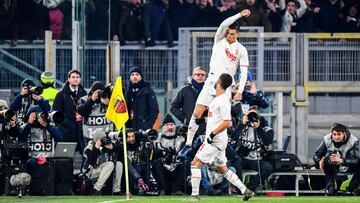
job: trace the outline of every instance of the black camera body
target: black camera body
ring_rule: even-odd
[[[140,130],[137,132],[134,133],[139,134],[140,134],[144,137],[146,137],[148,141],[153,141],[157,139],[158,137],[158,132],[154,129],[146,129],[148,130],[143,131],[145,130]]]
[[[15,115],[15,112],[9,109],[4,110],[0,111],[0,123],[5,123],[10,122],[11,118]]]
[[[251,126],[252,123],[258,122],[260,121],[260,117],[259,114],[258,114],[255,112],[250,112],[247,116],[249,121],[248,125]]]
[[[41,95],[43,92],[43,88],[40,86],[34,86],[32,87],[31,87],[29,91],[32,93],[30,94]]]
[[[99,140],[101,141],[101,145],[104,146],[108,145],[112,143],[112,140],[107,136],[105,137],[103,137]]]

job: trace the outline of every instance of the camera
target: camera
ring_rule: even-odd
[[[54,111],[49,113],[47,112],[42,112],[37,116],[42,118],[44,119],[48,122],[52,122],[57,124],[63,122],[63,121],[65,117],[63,113],[58,111]]]
[[[30,92],[33,94],[37,95],[41,95],[43,92],[43,88],[40,86],[34,86],[30,88]]]
[[[9,109],[4,110],[0,111],[0,123],[5,123],[10,121],[11,119],[15,114],[15,112]]]
[[[139,133],[144,136],[147,137],[147,138],[149,141],[153,141],[157,139],[158,137],[158,132],[154,129],[148,129],[144,131],[143,130],[139,130]]]
[[[259,122],[260,118],[258,114],[255,112],[251,112],[247,115],[249,122],[249,124],[256,122]]]
[[[187,136],[188,126],[185,124],[181,124],[181,125],[178,130],[179,135],[185,137]]]
[[[103,137],[100,139],[102,147],[103,146],[104,146],[108,145],[112,143],[112,141],[108,136],[104,136],[106,137]]]

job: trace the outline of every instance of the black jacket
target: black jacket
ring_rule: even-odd
[[[129,119],[126,125],[127,127],[131,127],[135,130],[140,130],[140,129],[144,130],[152,128],[157,118],[159,112],[159,108],[156,95],[154,91],[153,91],[148,83],[142,81],[140,86],[136,89],[133,84],[128,84],[125,91],[126,99],[127,106],[129,114]],[[137,92],[133,90],[138,89]]]
[[[87,95],[86,91],[84,89],[81,85],[79,85],[77,94],[74,98],[74,101],[70,95],[72,94],[72,93],[69,86],[69,82],[66,82],[63,87],[58,93],[55,98],[53,106],[53,110],[62,112],[65,114],[65,118],[63,122],[58,125],[58,126],[62,131],[64,135],[64,137],[63,141],[72,142],[78,141],[83,138],[82,131],[82,123],[77,123],[75,117],[75,113],[77,110],[78,102],[81,97]]]
[[[185,124],[188,125],[192,115],[195,107],[196,101],[200,93],[200,91],[196,90],[190,82],[188,82],[178,92],[176,96],[171,104],[171,108],[170,110],[173,115],[180,121]],[[205,132],[206,128],[206,124],[204,123],[199,126],[198,132],[197,134]]]

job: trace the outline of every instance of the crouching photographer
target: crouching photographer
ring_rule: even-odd
[[[258,171],[258,175],[252,176],[251,177],[247,186],[249,190],[255,191],[261,182],[265,180],[269,177],[273,170],[272,166],[269,162],[264,159],[266,153],[271,150],[271,146],[273,141],[274,132],[268,125],[266,120],[257,113],[257,106],[251,106],[248,111],[244,113],[242,120],[235,128],[232,135],[231,134],[231,139],[235,141],[235,147],[228,146],[226,150],[226,155],[231,162],[231,164],[236,170],[237,175],[242,178],[242,170],[244,169]]]
[[[338,190],[335,188],[335,184],[337,173],[342,172],[346,172],[353,173],[353,176],[351,180],[349,185],[346,190],[349,192],[353,192],[360,186],[360,181],[359,142],[355,136],[351,134],[347,127],[338,123],[334,123],[331,129],[331,133],[325,136],[323,140],[318,149],[317,149],[313,158],[315,162],[315,167],[318,168],[325,173],[326,184],[326,188],[329,194],[333,194]]]
[[[84,151],[83,155],[86,160],[84,167],[88,172],[90,179],[97,179],[92,190],[92,195],[101,195],[101,190],[107,180],[114,171],[113,180],[113,184],[112,191],[115,196],[121,194],[121,181],[123,170],[123,166],[122,162],[118,161],[116,154],[122,153],[116,149],[112,139],[117,139],[119,134],[112,133],[107,136],[104,131],[100,129],[98,129],[93,132],[93,138],[89,142]]]
[[[155,178],[158,184],[160,191],[160,195],[170,194],[179,195],[184,195],[183,189],[185,182],[185,166],[184,162],[177,159],[177,155],[181,147],[185,141],[185,138],[176,133],[176,127],[175,122],[171,116],[167,114],[164,119],[163,123],[162,132],[158,138],[155,145],[156,146],[157,156],[152,165],[152,171]]]

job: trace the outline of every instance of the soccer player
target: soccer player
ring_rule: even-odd
[[[250,14],[250,10],[246,9],[239,13],[224,20],[217,30],[214,41],[210,63],[210,68],[209,75],[201,92],[197,100],[195,108],[189,124],[187,135],[187,140],[185,145],[179,153],[179,157],[182,158],[190,151],[193,139],[195,134],[198,129],[199,124],[205,122],[205,118],[201,118],[202,115],[214,98],[215,93],[213,88],[216,81],[222,73],[228,73],[233,79],[238,65],[241,71],[239,84],[238,85],[238,89],[233,99],[239,102],[242,98],[242,92],[243,92],[247,77],[247,72],[249,64],[248,59],[248,54],[246,48],[237,41],[239,34],[237,30],[237,25],[236,20],[242,17],[248,17]],[[231,96],[231,91],[230,87],[227,91],[230,99]]]
[[[228,169],[226,165],[227,159],[225,155],[225,151],[228,141],[228,137],[226,129],[231,126],[231,104],[229,96],[226,93],[226,89],[231,86],[233,80],[231,74],[223,73],[215,83],[214,87],[217,95],[209,106],[205,140],[199,149],[191,164],[191,177],[192,189],[191,200],[194,201],[200,200],[199,193],[199,186],[201,178],[201,166],[204,164],[211,164],[217,167],[218,172],[232,184],[242,191],[244,201],[246,201],[255,195],[254,193],[245,186],[234,172]]]

